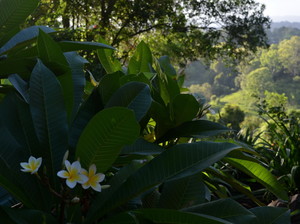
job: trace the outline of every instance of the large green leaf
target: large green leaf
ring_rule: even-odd
[[[20,183],[22,183],[22,180],[16,177],[20,177],[20,167],[19,163],[25,160],[26,156],[21,152],[21,147],[15,140],[15,139],[3,125],[1,121],[0,132],[1,130],[0,141],[0,170],[1,168],[0,175],[0,185],[12,194],[16,198],[21,201],[27,206],[34,207],[34,203],[31,197],[27,194],[28,192],[22,190]],[[14,172],[18,169],[19,172],[16,173]]]
[[[58,44],[47,34],[44,31],[40,30],[39,31],[37,42],[39,58],[41,58],[45,64],[56,66],[51,69],[55,69],[60,74],[56,74],[58,75],[65,74],[63,73],[68,72],[68,65],[67,61],[62,52]]]
[[[163,72],[168,75],[171,76],[175,76],[175,78],[177,74],[175,68],[171,65],[169,56],[163,56],[158,59],[158,60]]]
[[[118,72],[113,73],[105,75],[102,77],[99,83],[98,90],[101,96],[103,103],[106,104],[114,93],[120,88],[120,84],[119,80],[123,73],[118,71]]]
[[[150,110],[150,115],[156,123],[155,130],[155,134],[157,139],[161,138],[167,131],[173,127],[173,123],[171,120],[168,108],[163,104],[165,103],[158,103],[157,101],[153,101]]]
[[[51,224],[57,224],[57,222],[54,217],[50,214],[42,212],[38,210],[26,209],[14,209],[6,207],[0,207],[1,222],[5,220],[2,220],[2,215],[6,214],[6,218],[5,223],[24,224],[40,224],[44,223]]]
[[[42,186],[35,176],[20,171],[20,162],[28,161],[29,156],[39,157],[41,154],[41,148],[38,142],[32,122],[31,116],[28,104],[24,103],[15,93],[9,93],[0,104],[0,125],[1,129],[0,159],[1,157],[0,166],[0,185],[10,192],[15,198],[23,202],[27,206],[34,208],[44,209],[47,210],[51,205],[51,200],[47,191],[41,191]]]
[[[10,39],[20,31],[20,27],[15,27],[9,31],[5,33],[2,33],[0,39],[0,46],[1,46],[5,45]],[[1,47],[0,48],[1,50]]]
[[[105,172],[113,163],[116,159],[124,145],[131,144],[136,140],[139,135],[139,126],[135,119],[133,112],[126,108],[115,107],[111,108],[105,109],[98,113],[92,118],[83,131],[78,142],[76,152],[76,156],[80,158],[81,163],[86,167],[90,166],[91,164],[95,164],[100,172]]]
[[[25,154],[30,155],[34,155],[32,156],[38,157],[42,156],[40,148],[41,148],[35,132],[32,119],[30,110],[29,105],[22,100],[16,93],[10,93],[12,94],[7,94],[5,98],[2,102],[1,107],[3,108],[1,111],[1,116],[6,119],[3,119],[3,124],[7,129],[14,137],[16,142],[17,142],[21,145],[23,149]]]
[[[171,181],[164,183],[161,192],[161,194],[158,206],[162,208],[175,209],[179,209],[198,204],[205,202],[207,194],[211,194],[210,193],[201,178],[201,174],[195,174],[197,175],[190,176],[176,180]]]
[[[12,195],[7,191],[3,188],[0,187],[0,206],[5,206],[10,207],[18,203],[18,201],[12,197]]]
[[[86,83],[84,71],[84,64],[88,63],[88,61],[75,52],[68,52],[63,54],[66,58],[70,67],[72,73],[72,77],[74,93],[74,98],[73,117],[75,116],[79,108],[79,107],[83,101],[84,89]]]
[[[98,194],[96,198],[100,201],[109,199],[110,195],[114,193],[127,179],[141,167],[144,165],[142,161],[138,160],[134,160],[136,161],[133,161],[129,164],[123,167],[110,179],[108,183],[110,186],[110,188],[106,189],[102,194]],[[98,207],[96,203],[95,202],[91,208],[90,207],[89,213],[93,213],[94,211],[98,209]],[[86,223],[92,223],[88,221],[87,221]]]
[[[257,219],[256,224],[287,224],[291,223],[290,211],[286,208],[272,207],[258,207],[250,209],[251,212],[256,215]]]
[[[204,214],[224,219],[228,221],[233,223],[237,223],[250,224],[255,223],[258,221],[255,215],[235,201],[229,198],[225,199],[223,199],[193,206],[192,207],[183,209],[183,211],[191,212],[200,214]]]
[[[114,50],[110,49],[101,48],[97,50],[97,54],[102,66],[103,66],[107,74],[110,74],[122,70],[122,67],[120,62],[114,58],[113,57],[113,51]],[[100,37],[99,40],[99,42],[103,43],[108,45],[108,44],[104,39]]]
[[[31,1],[25,0],[1,0],[0,3],[0,40],[2,36],[2,35],[20,25],[29,15],[37,6],[39,2],[39,0],[29,0]]]
[[[284,200],[288,200],[288,198],[287,194],[284,189],[277,180],[271,173],[271,172],[264,167],[256,161],[253,158],[242,153],[237,153],[239,154],[233,154],[223,159],[230,164],[248,175],[254,178],[260,183],[263,185],[276,196]]]
[[[53,29],[45,26],[32,26],[22,30],[19,32],[14,36],[4,45],[0,48],[0,55],[3,54],[11,52],[9,51],[14,51],[14,52],[23,48],[30,45],[33,41],[38,35],[39,34],[39,30],[41,30],[46,33],[50,33],[55,32]]]
[[[167,133],[157,140],[157,142],[161,142],[181,137],[188,137],[201,138],[206,137],[213,136],[232,130],[230,129],[217,123],[205,120],[196,120],[194,121],[189,121],[185,122],[178,126],[169,130],[168,131]]]
[[[84,129],[93,116],[97,114],[100,110],[104,109],[103,102],[102,104],[101,98],[97,90],[94,90],[86,100],[81,106],[74,120],[71,125],[69,134],[70,158],[74,159],[76,147],[79,139]]]
[[[202,214],[198,214],[179,211],[166,209],[140,209],[142,210],[137,210],[131,211],[131,212],[139,217],[142,217],[155,223],[163,224],[167,223],[178,224],[197,224],[201,223],[210,224],[233,224],[230,222],[226,221],[226,220],[215,217]]]
[[[0,60],[0,77],[1,79],[5,78],[9,78],[7,77],[12,74],[17,74],[21,76],[22,78],[29,79],[32,69],[34,66],[37,60],[25,58],[7,58],[3,60]]]
[[[141,72],[151,72],[152,60],[152,54],[149,48],[145,42],[141,41],[137,47],[135,52],[133,56],[131,58],[128,65],[128,74],[137,74]]]
[[[152,101],[151,95],[150,88],[147,84],[140,82],[129,82],[117,90],[112,96],[105,106],[106,108],[116,106],[121,106],[126,107],[134,111],[135,113],[136,119],[139,121],[146,115],[151,105]]]
[[[138,209],[140,210],[135,210],[122,213],[105,220],[100,223],[103,224],[113,224],[117,223],[124,224],[147,223],[168,224],[198,224],[202,223],[209,224],[232,224],[232,223],[222,219],[211,216],[199,214],[195,214],[186,212],[179,211],[166,209]]]
[[[141,73],[137,74],[125,75],[121,77],[120,78],[120,82],[121,86],[129,82],[142,82],[148,84],[150,87],[150,82],[148,78],[146,77],[144,73]]]
[[[116,49],[111,46],[105,44],[94,42],[88,42],[70,41],[60,41],[62,42],[58,42],[58,43],[61,48],[63,52],[73,51],[84,50],[88,50],[105,49],[112,49],[112,50]]]
[[[140,223],[137,219],[133,214],[129,212],[125,212],[114,216],[105,220],[100,222],[100,224],[117,224],[115,223],[122,224],[138,224]]]
[[[186,94],[180,94],[176,96],[175,96],[173,100],[171,101],[170,108],[171,115],[174,121],[175,125],[176,126],[177,126],[187,121],[190,121],[195,118],[199,110],[199,104],[196,99],[192,95]]]
[[[157,75],[154,80],[155,85],[157,89],[160,94],[160,96],[163,100],[165,104],[166,105],[167,105],[171,102],[174,97],[180,94],[180,90],[176,80],[172,76],[168,75],[163,72],[158,60],[155,59],[154,62],[154,67],[157,74]]]
[[[27,82],[23,80],[20,76],[16,74],[13,74],[9,76],[8,79],[15,88],[23,98],[26,103],[29,103],[29,87]]]
[[[74,90],[72,74],[67,60],[59,46],[50,36],[41,30],[40,30],[38,38],[38,55],[47,66],[56,74],[62,88],[64,100],[69,122],[71,119],[73,110],[74,102]]]
[[[117,190],[118,190],[121,185],[132,175],[140,168],[144,165],[144,162],[140,160],[135,160],[123,167],[110,179],[108,183],[110,186],[111,187],[106,190],[105,194],[99,195],[98,194],[98,198],[104,198],[108,199],[110,195],[111,194],[112,194]],[[94,209],[96,207],[95,205]]]
[[[144,155],[156,155],[162,153],[165,149],[157,144],[151,143],[141,138],[138,138],[132,145],[128,145],[123,148],[121,153],[123,154],[127,154]]]
[[[193,175],[208,167],[222,158],[231,151],[239,148],[240,147],[229,143],[198,142],[197,143],[187,144],[181,144],[170,148],[157,156],[127,179],[116,191],[110,191],[105,198],[97,197],[95,202],[96,208],[95,206],[89,215],[89,218],[95,219],[96,217],[100,217],[109,211],[134,198],[143,192],[167,180],[177,179]]]
[[[52,183],[57,181],[56,173],[60,170],[63,157],[67,149],[68,137],[68,127],[67,118],[61,87],[56,77],[48,68],[43,65],[41,61],[38,61],[32,72],[30,83],[30,108],[37,136],[41,144],[42,149],[43,160],[47,168],[47,173]]]

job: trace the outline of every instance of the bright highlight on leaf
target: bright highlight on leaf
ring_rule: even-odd
[[[88,181],[88,177],[82,174],[81,173],[81,166],[79,162],[80,161],[76,161],[71,164],[70,163],[68,160],[65,160],[65,164],[66,170],[62,170],[57,173],[57,176],[66,179],[66,185],[70,188],[74,188],[78,182],[79,183],[82,184]]]
[[[88,181],[81,185],[84,189],[88,189],[90,187],[96,191],[101,192],[101,187],[100,182],[104,181],[105,175],[101,173],[96,174],[96,166],[97,165],[93,164],[89,167],[89,171],[82,169],[82,174],[86,176],[88,179]]]
[[[20,164],[23,169],[21,169],[21,171],[26,172],[31,172],[29,173],[33,174],[37,173],[38,170],[41,165],[42,161],[42,158],[41,157],[36,159],[36,158],[32,156],[31,155],[28,161],[29,162],[21,162]]]

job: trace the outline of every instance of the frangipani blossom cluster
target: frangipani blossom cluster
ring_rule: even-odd
[[[66,179],[66,185],[71,188],[75,187],[77,183],[81,184],[84,189],[89,189],[87,188],[91,187],[96,191],[101,192],[101,187],[100,182],[104,181],[105,175],[101,173],[96,174],[96,168],[95,164],[93,164],[89,167],[89,171],[84,170],[86,169],[81,168],[81,164],[77,161],[73,162],[72,164],[67,160],[65,160],[65,164],[66,170],[62,170],[57,173],[57,176]]]
[[[96,173],[96,166],[97,165],[93,164],[90,166],[88,171],[82,168],[80,162],[76,161],[71,164],[68,160],[64,160],[66,161],[64,162],[66,170],[62,170],[57,173],[57,176],[61,178],[66,179],[66,185],[70,188],[74,188],[77,184],[77,183],[81,184],[84,189],[87,189],[91,187],[94,190],[100,192],[102,188],[106,188],[110,186],[106,185],[100,186],[100,182],[104,181],[105,175],[101,173]],[[31,155],[28,161],[29,162],[24,162],[20,163],[21,167],[22,167],[21,171],[25,172],[29,172],[32,174],[36,174],[41,165],[42,161],[42,158],[36,158],[32,156]]]

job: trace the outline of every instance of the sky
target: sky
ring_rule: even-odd
[[[274,22],[285,21],[296,22],[300,22],[300,0],[258,0],[256,1],[265,4],[266,6],[265,14],[271,17],[271,18]]]

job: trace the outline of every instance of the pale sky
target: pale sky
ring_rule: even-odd
[[[286,20],[294,22],[293,21],[297,20],[299,23],[300,19],[300,0],[258,0],[256,1],[265,4],[266,6],[265,14],[271,17],[272,20],[277,21],[282,20],[280,21]]]

